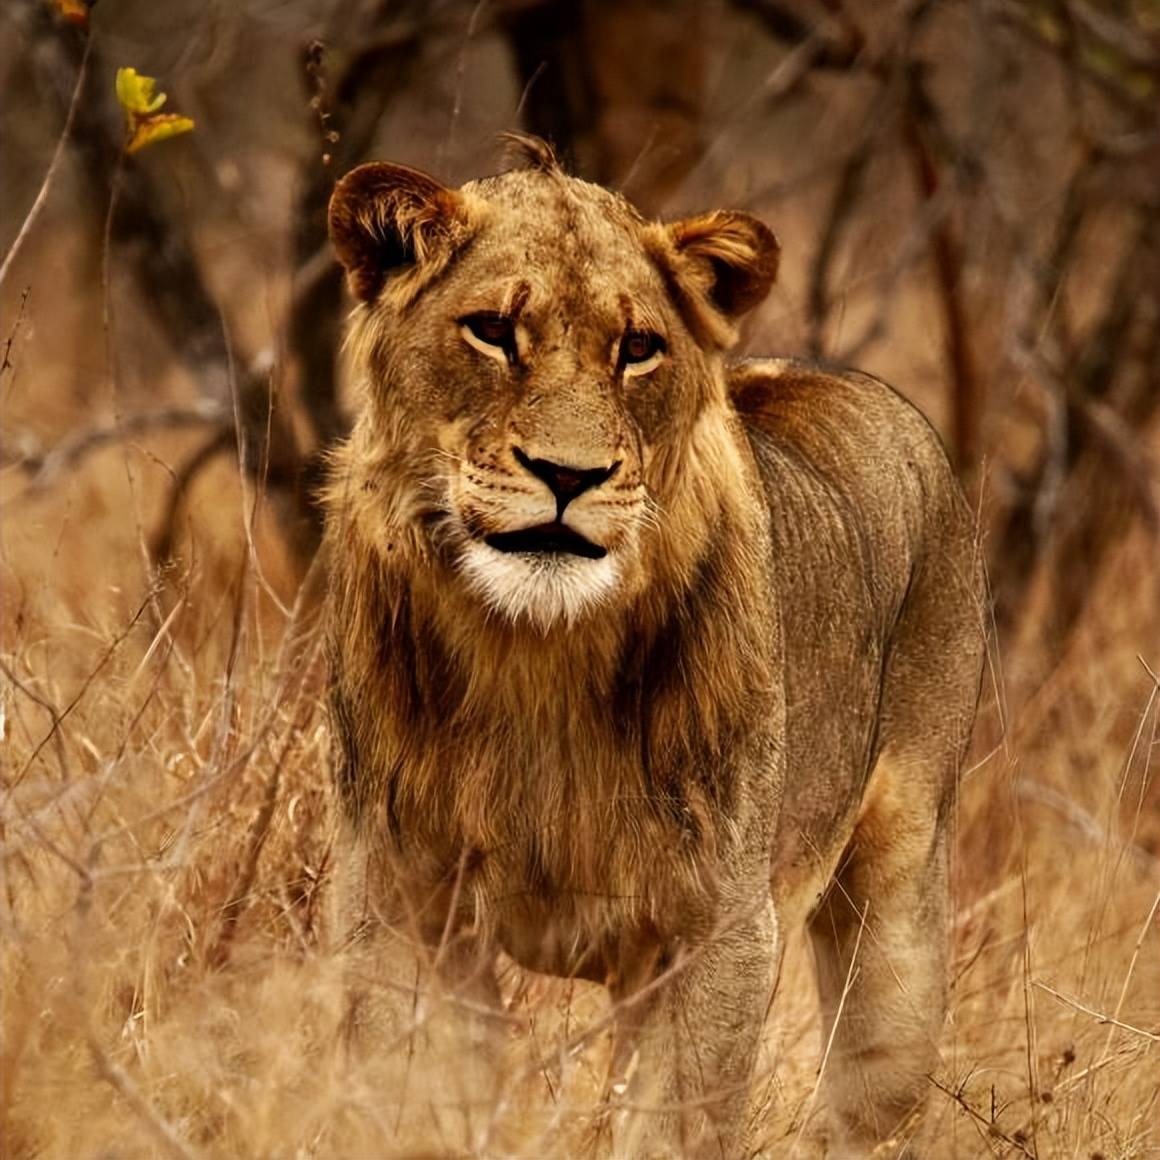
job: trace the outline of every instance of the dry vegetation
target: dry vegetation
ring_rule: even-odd
[[[509,1036],[498,1090],[480,1102],[477,1059],[422,962],[400,962],[375,978],[394,1017],[374,1060],[356,1059],[328,915],[333,809],[315,590],[323,581],[288,528],[277,454],[218,446],[174,506],[174,482],[207,443],[190,409],[250,422],[238,398],[253,365],[237,351],[275,349],[278,372],[262,381],[293,401],[303,388],[284,363],[285,321],[301,298],[287,269],[286,154],[313,152],[283,126],[259,160],[238,162],[258,193],[216,193],[211,210],[195,213],[200,170],[169,145],[141,163],[170,177],[230,336],[230,388],[215,400],[144,297],[138,257],[88,213],[81,163],[63,167],[42,221],[1,290],[0,665],[0,1155],[8,1157],[576,1156],[591,1143],[606,1043],[603,993],[508,971]],[[1073,408],[1080,416],[1066,455],[1038,462],[1047,479],[1023,534],[1038,546],[993,638],[976,742],[962,786],[955,861],[953,999],[920,1155],[935,1157],[1160,1157],[1160,563],[1150,519],[1157,412],[1119,407],[1138,378],[1160,399],[1160,368],[1144,314],[1101,331],[1123,294],[1142,312],[1148,286],[1124,273],[1141,246],[1129,194],[1156,217],[1156,197],[1130,159],[1043,167],[1070,139],[1054,126],[1076,95],[1033,69],[986,102],[995,169],[948,214],[922,217],[892,183],[907,154],[888,153],[853,179],[877,198],[839,218],[835,191],[849,178],[848,132],[889,86],[873,73],[851,97],[820,86],[789,109],[767,105],[821,57],[751,54],[755,26],[723,22],[713,46],[721,95],[708,113],[708,160],[659,199],[667,205],[731,201],[762,210],[784,234],[786,282],[749,337],[753,349],[848,351],[900,383],[952,433],[958,380],[927,320],[946,317],[948,283],[917,268],[930,231],[956,226],[975,367],[991,392],[959,450],[985,448],[990,468],[973,478],[989,546],[1021,544],[1010,528],[1018,481],[1035,475],[1039,435]],[[521,87],[479,13],[445,4],[428,55],[451,80],[419,87],[411,99],[429,113],[392,113],[367,149],[455,171],[481,167],[495,127],[515,122]],[[821,1127],[815,1080],[824,1061],[806,945],[793,942],[769,1023],[754,1103],[754,1142],[766,1156],[813,1155]],[[51,154],[61,121],[23,106],[25,121],[4,120],[5,150],[37,157],[28,183],[3,186],[7,248]],[[1109,339],[1139,375],[1106,383],[1089,407],[1073,368]],[[119,52],[155,36],[143,6],[109,0],[106,43]],[[241,119],[186,91],[211,153]],[[1097,190],[1070,240],[1052,228],[1080,181],[1087,174]],[[1119,467],[1077,455],[1085,415],[1098,417]],[[785,153],[804,125],[821,126],[828,153],[793,166]],[[995,109],[1025,108],[1035,98],[1044,121],[996,130]],[[953,6],[930,51],[954,42],[969,22]],[[1046,247],[1055,263],[1050,293],[1030,274]],[[298,41],[315,34],[323,4],[303,5]],[[125,421],[161,406],[187,416],[181,423]],[[4,56],[13,54],[29,26],[4,23]],[[968,122],[950,76],[950,134]],[[202,70],[235,66],[243,51],[233,43]],[[1121,492],[1099,490],[1127,462],[1133,481]],[[84,455],[47,453],[80,430]],[[1096,510],[1082,537],[1072,534],[1085,503]],[[1089,103],[1082,114],[1091,129],[1107,111]],[[300,444],[310,446],[309,423],[295,415]]]
[[[287,578],[259,571],[244,534],[252,499],[223,472],[197,495],[235,535],[172,578],[162,594],[145,583],[132,511],[140,503],[147,522],[151,479],[165,450],[109,451],[50,498],[22,499],[22,518],[5,520],[5,609],[3,1139],[7,1156],[380,1156],[417,1154],[576,1155],[599,1093],[604,999],[587,987],[510,975],[510,1057],[496,1107],[456,1113],[471,1051],[426,1035],[440,1008],[413,967],[380,980],[400,1012],[385,1055],[370,1068],[347,1057],[342,984],[326,938],[326,885],[332,827],[322,672],[308,604],[295,611],[268,588]],[[930,1155],[1147,1156],[1160,1153],[1160,959],[1158,926],[1160,810],[1148,775],[1160,738],[1160,691],[1136,655],[1160,639],[1158,607],[1124,577],[1143,577],[1151,552],[1141,536],[1124,546],[1067,658],[999,735],[995,697],[1006,689],[997,664],[960,810],[955,909],[954,1000],[932,1102]],[[806,947],[794,943],[771,1020],[759,1084],[758,1138],[775,1157],[810,1142],[820,1044]]]

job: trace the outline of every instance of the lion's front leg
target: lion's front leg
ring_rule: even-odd
[[[782,949],[772,903],[767,897],[724,922],[722,931],[706,943],[681,951],[674,960],[633,985],[613,989],[619,1008],[613,1068],[613,1154],[618,1157],[693,1157],[726,1160],[741,1154],[750,1080],[764,1019],[777,974]]]
[[[496,947],[484,931],[454,921],[455,884],[408,873],[409,866],[351,841],[336,876],[334,928],[342,941],[337,948],[346,984],[347,1010],[344,1030],[351,1061],[361,1080],[382,1091],[382,1111],[404,1147],[419,1147],[433,1133],[467,1151],[494,1134],[501,1090],[503,1049],[508,1021],[495,972]],[[430,1075],[440,1077],[436,1093],[427,1092]]]

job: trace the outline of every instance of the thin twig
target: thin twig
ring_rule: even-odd
[[[8,370],[16,370],[11,358],[12,350],[16,336],[23,321],[31,291],[31,287],[25,287],[21,293],[16,318],[5,341],[2,358],[0,358],[0,374]]]
[[[988,1136],[993,1136],[1031,1160],[1036,1160],[1036,1156],[1024,1143],[1003,1131],[995,1122],[982,1114],[967,1100],[961,1090],[953,1090],[944,1085],[936,1077],[930,1076],[930,1081],[934,1087],[943,1093],[956,1104],[983,1129]]]
[[[61,729],[61,716],[51,702],[24,683],[8,665],[3,658],[0,658],[0,670],[14,688],[25,695],[28,699],[48,713],[51,721],[62,779],[66,784],[72,781]]]
[[[471,13],[457,60],[454,99],[445,140],[437,154],[437,163],[441,166],[452,153],[455,135],[462,108],[463,93],[468,51],[475,36],[479,19],[488,0],[477,0]]]
[[[1160,1035],[1134,1026],[1108,1015],[1099,1012],[1087,1006],[1076,999],[1060,992],[1048,985],[1038,980],[1033,980],[1033,986],[1049,994],[1059,1001],[1072,1008],[1095,1019],[1101,1024],[1113,1026],[1132,1033],[1152,1042],[1160,1043]]]
[[[145,1098],[129,1076],[101,1047],[94,1033],[90,1031],[88,1035],[88,1046],[98,1072],[123,1098],[153,1136],[164,1153],[177,1160],[196,1160],[196,1155],[181,1138],[174,1127],[160,1115],[156,1108]]]
[[[29,769],[49,742],[63,726],[66,720],[85,696],[94,681],[136,626],[151,603],[154,594],[151,590],[139,605],[126,626],[111,642],[96,665],[88,674],[77,692],[65,708],[55,715],[52,726],[33,749],[16,776],[6,789],[6,796],[20,784]]]
[[[287,730],[283,743],[274,761],[260,808],[252,823],[246,843],[246,852],[229,899],[223,908],[221,926],[217,938],[207,954],[207,962],[215,968],[221,968],[228,960],[241,915],[253,889],[260,858],[270,832],[281,782],[281,773],[286,756],[297,735],[296,730],[292,728]]]
[[[1101,1053],[1101,1058],[1110,1055],[1114,1032],[1113,1028],[1120,1025],[1118,1021],[1124,1006],[1144,942],[1160,908],[1160,891],[1158,891],[1137,937],[1110,1022],[1110,1026]]]
[[[62,162],[73,127],[87,75],[92,42],[92,37],[86,37],[85,44],[64,125],[49,165],[37,194],[16,237],[9,248],[0,266],[0,285],[2,285],[14,261],[46,203],[50,187]]]

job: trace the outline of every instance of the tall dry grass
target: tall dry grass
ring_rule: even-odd
[[[38,492],[13,470],[0,477],[4,732],[0,747],[1,972],[0,1153],[8,1157],[207,1157],[572,1156],[600,1150],[596,1121],[606,1049],[606,1002],[598,990],[506,971],[506,1054],[490,1092],[456,997],[438,994],[423,963],[403,957],[372,980],[392,1014],[370,1059],[352,1049],[343,969],[327,919],[335,820],[329,787],[325,684],[312,600],[300,599],[263,503],[224,461],[193,492],[179,566],[160,578],[149,571],[142,544],[159,515],[163,482],[188,445],[172,434],[107,449]],[[1160,736],[1160,616],[1153,549],[1143,534],[1127,542],[1101,578],[1091,611],[1065,657],[992,652],[974,755],[962,782],[954,881],[953,999],[921,1152],[925,1156],[1143,1157],[1160,1155],[1160,797],[1153,776]],[[754,1144],[771,1157],[817,1152],[825,1107],[816,1085],[822,1052],[807,947],[793,937],[754,1089]],[[26,377],[2,385],[23,422],[47,412],[63,427],[84,410]]]
[[[402,964],[375,981],[398,1010],[376,1059],[352,1053],[342,973],[327,933],[327,886],[334,834],[321,660],[311,601],[295,603],[259,510],[225,465],[200,487],[182,568],[147,581],[136,528],[154,517],[151,482],[167,449],[110,449],[52,493],[28,495],[10,478],[4,495],[4,712],[2,826],[3,1055],[0,1064],[3,1154],[19,1157],[577,1155],[592,1136],[604,1051],[604,1001],[594,989],[507,973],[508,1052],[493,1101],[479,1103],[471,1042],[456,1031],[457,998],[435,994],[423,969]],[[1160,861],[1160,802],[1152,776],[1160,735],[1160,695],[1154,676],[1160,612],[1150,597],[1150,549],[1142,537],[1123,548],[1076,643],[1039,690],[1011,710],[1013,676],[994,649],[974,760],[963,781],[955,871],[953,1000],[940,1073],[933,1078],[925,1156],[1143,1157],[1160,1154]],[[755,1140],[767,1155],[810,1154],[825,1109],[815,1090],[821,1049],[806,947],[793,939],[755,1087]]]

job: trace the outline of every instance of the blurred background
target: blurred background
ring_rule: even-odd
[[[0,1092],[9,1155],[98,1155],[97,1143],[217,1155],[305,1154],[394,1154],[399,1130],[368,1114],[335,1137],[350,1078],[305,1101],[301,1091],[333,1033],[316,901],[325,893],[331,833],[323,670],[314,643],[318,491],[327,452],[352,421],[339,346],[348,301],[325,239],[325,208],[335,179],[364,159],[400,160],[456,184],[504,165],[498,133],[518,128],[548,137],[574,173],[621,190],[645,212],[662,218],[715,207],[745,208],[773,226],[784,248],[779,286],[747,322],[739,353],[807,355],[883,376],[919,405],[941,433],[977,515],[994,604],[984,616],[991,646],[974,752],[964,779],[956,860],[955,999],[931,1155],[1160,1155],[1153,1119],[1160,1094],[1160,793],[1153,773],[1160,739],[1160,4],[1155,0],[244,0],[6,0],[0,11],[0,763],[7,985]],[[807,972],[791,965],[783,985],[795,1013],[772,1030],[760,1137],[776,1156],[813,1130],[818,1054]],[[124,66],[152,76],[193,130],[129,154],[113,77]],[[531,1114],[510,1154],[568,1154],[568,1125]],[[317,1001],[319,1013],[292,1063],[264,1036]],[[203,1022],[256,1003],[245,1032]],[[511,982],[513,1012],[538,996],[528,982]],[[282,990],[245,992],[276,973]]]
[[[41,216],[7,269],[3,287],[10,369],[36,364],[40,390],[5,389],[4,463],[41,488],[111,440],[179,427],[198,430],[197,463],[184,460],[168,499],[173,506],[243,437],[247,470],[261,474],[279,509],[280,531],[300,564],[317,543],[319,453],[348,428],[335,357],[345,302],[325,238],[325,206],[335,178],[366,158],[399,159],[455,184],[501,165],[497,133],[517,126],[550,138],[575,173],[622,190],[647,213],[666,216],[720,204],[764,215],[784,242],[782,284],[750,324],[744,350],[803,354],[861,366],[894,382],[932,416],[980,507],[1000,631],[1016,632],[1035,603],[1038,634],[1062,647],[1082,617],[1095,578],[1132,525],[1160,523],[1146,440],[1160,405],[1159,8],[1152,2],[844,4],[838,0],[384,2],[99,3],[11,0],[3,10],[3,238],[10,246],[37,194],[75,95],[75,119]],[[156,78],[197,131],[127,158],[111,77],[126,64]],[[79,400],[98,438],[60,446]],[[178,527],[150,528],[160,559],[173,553]]]

